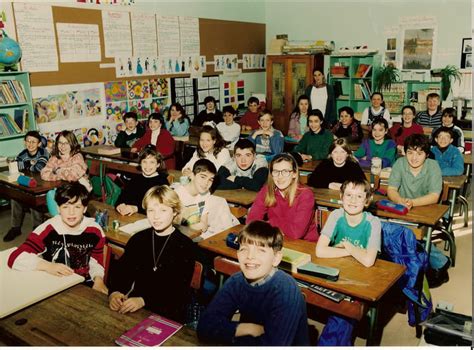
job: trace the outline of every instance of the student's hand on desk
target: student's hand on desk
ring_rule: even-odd
[[[37,269],[43,271],[56,276],[68,276],[73,274],[74,270],[71,268],[63,264],[49,262],[45,260],[41,260],[38,262]]]
[[[209,226],[208,223],[208,214],[207,212],[203,214],[202,214],[200,222],[201,224],[201,230],[202,232],[206,232]]]
[[[310,161],[312,160],[312,156],[310,155],[303,154],[299,153],[301,157],[303,160],[304,161]]]
[[[408,208],[409,211],[413,206],[413,201],[410,199],[404,199],[404,202],[400,204],[402,204]]]
[[[117,206],[116,210],[122,215],[127,216],[133,215],[133,214],[138,212],[138,207],[130,205],[127,205],[123,203],[118,206]]]
[[[107,295],[108,293],[108,289],[105,284],[102,278],[100,277],[96,277],[94,280],[94,285],[93,283],[92,289],[93,289]]]
[[[134,312],[144,307],[145,305],[144,299],[141,297],[133,297],[127,299],[123,301],[122,305],[118,311],[119,313],[124,314],[128,312]]]
[[[126,296],[120,292],[113,292],[109,297],[109,308],[113,311],[119,311],[119,310],[122,306],[124,301],[126,298]]]
[[[329,183],[328,188],[334,190],[340,190],[340,189],[342,185],[341,183],[334,182],[330,182],[332,183]]]
[[[135,153],[139,150],[135,147],[132,147],[130,151],[133,153]]]
[[[236,329],[235,335],[236,337],[245,336],[249,336],[258,337],[264,334],[264,328],[262,325],[251,323],[239,323],[239,324]]]
[[[229,176],[228,178],[227,176],[227,180],[234,182],[235,182],[235,177],[237,176]]]

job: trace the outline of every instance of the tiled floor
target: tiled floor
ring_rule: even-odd
[[[454,305],[454,311],[463,314],[472,315],[472,210],[471,208],[469,223],[469,227],[464,228],[460,217],[456,218],[454,226],[455,230],[457,247],[457,265],[449,270],[450,277],[450,281],[442,286],[431,291],[434,304],[441,301],[450,303]],[[421,341],[415,337],[415,329],[408,326],[407,319],[407,314],[397,313],[387,313],[383,306],[379,311],[381,322],[385,323],[381,341],[381,346],[417,346]],[[31,222],[28,214],[23,227],[23,234],[12,242],[6,243],[0,240],[0,251],[18,245],[23,242],[31,228]],[[0,237],[4,236],[10,227],[9,208],[4,207],[0,209]],[[365,346],[365,339],[358,337],[354,345]],[[323,324],[314,322],[319,332],[322,330]],[[365,333],[363,329],[359,333]]]

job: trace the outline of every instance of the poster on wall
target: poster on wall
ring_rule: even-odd
[[[461,59],[461,63],[460,67],[463,68],[471,68],[472,66],[472,38],[464,38],[462,42]]]
[[[148,13],[144,12],[132,11],[131,14],[132,31],[133,49],[133,56],[148,56],[152,57],[157,56],[157,41],[155,17],[154,13]]]
[[[161,56],[172,57],[176,57],[180,55],[180,40],[179,21],[178,16],[162,16],[156,15],[156,24],[158,40],[158,55]]]
[[[179,19],[180,43],[180,56],[196,56],[200,55],[200,47],[199,24],[199,19],[194,17],[186,17],[180,16]]]
[[[121,11],[101,11],[102,15],[103,35],[104,39],[105,53],[105,57],[126,56],[132,56],[132,42],[129,12]]]
[[[402,69],[421,70],[429,70],[432,66],[432,62],[434,38],[434,28],[424,28],[420,29],[416,28],[417,29],[405,29],[403,41],[403,52]]]
[[[224,72],[233,71],[237,70],[237,66],[238,60],[237,55],[214,55],[214,71],[216,72],[220,71]]]
[[[223,82],[223,95],[222,106],[230,105],[235,109],[241,109],[245,108],[245,84],[244,80],[229,80]]]
[[[12,4],[11,2],[0,2],[0,29],[3,29],[6,33],[8,37],[16,41],[15,21],[14,20]]]
[[[265,69],[266,67],[266,55],[260,54],[243,54],[242,57],[242,66],[244,70],[251,69]]]
[[[57,23],[56,28],[61,62],[101,62],[101,51],[98,25],[89,24]]]
[[[383,62],[384,60],[384,65],[391,65],[395,67],[397,66],[397,39],[398,38],[395,37],[391,38],[387,38],[386,41],[386,47]]]

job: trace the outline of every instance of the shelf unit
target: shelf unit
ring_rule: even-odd
[[[342,90],[342,94],[336,98],[336,109],[346,106],[351,107],[355,113],[362,113],[364,109],[370,105],[370,96],[367,98],[357,98],[355,84],[366,84],[370,87],[369,96],[374,90],[376,74],[380,65],[381,59],[379,55],[353,56],[339,56],[331,55],[329,61],[329,83],[334,87],[336,94],[339,86]],[[360,64],[371,65],[371,68],[366,77],[356,77],[356,76]],[[347,67],[341,74],[333,75],[334,70],[333,67],[338,67]]]
[[[15,80],[20,82],[23,86],[26,97],[26,102],[22,103],[6,104],[0,103],[0,113],[6,113],[13,117],[14,111],[20,109],[27,110],[27,117],[25,121],[26,125],[24,130],[36,130],[36,123],[33,110],[31,89],[30,85],[29,74],[28,72],[0,72],[0,83],[7,80]],[[25,132],[12,135],[0,136],[0,147],[1,149],[0,154],[4,156],[16,156],[24,147],[23,139],[26,132]]]

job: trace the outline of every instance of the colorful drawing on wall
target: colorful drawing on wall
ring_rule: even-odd
[[[243,54],[242,57],[242,66],[244,70],[247,69],[264,69],[266,66],[266,55],[260,54]]]
[[[237,66],[238,60],[237,55],[214,55],[214,71],[232,71],[237,70]]]
[[[150,113],[155,113],[153,112],[159,113],[163,113],[163,110],[166,108],[167,98],[154,98],[150,100],[150,105],[149,103],[150,109]]]
[[[90,146],[106,144],[106,136],[108,133],[107,126],[103,126],[99,128],[86,128],[76,129],[75,132],[76,136],[80,137],[82,142],[81,143],[86,147]]]
[[[157,79],[150,79],[149,82],[151,97],[162,97],[166,96],[166,98],[169,94],[168,80],[164,78],[161,78]]]
[[[111,102],[106,104],[106,117],[108,121],[122,122],[122,117],[124,113],[128,110],[127,102],[123,101],[119,102]]]
[[[122,81],[116,81],[112,82],[107,82],[104,84],[105,88],[105,94],[106,102],[120,101],[128,99],[127,98],[127,86],[126,82]]]
[[[67,92],[66,94],[68,98],[68,107],[72,106],[72,111],[70,114],[70,118],[91,117],[100,116],[102,109],[99,89],[89,89],[85,90]]]
[[[33,103],[35,116],[37,123],[45,123],[53,121],[68,119],[69,115],[69,109],[67,105],[68,100],[66,94],[59,94],[57,95],[50,95],[46,97],[42,98],[37,98],[33,99]]]
[[[149,81],[147,80],[131,80],[127,82],[128,99],[132,100],[135,99],[145,99],[150,97]]]
[[[146,99],[148,100],[133,100],[129,101],[129,111],[132,111],[138,114],[138,119],[147,119],[150,113],[150,109],[151,99],[150,100]]]
[[[406,29],[404,32],[402,69],[422,69],[426,70],[431,69],[434,39],[434,28],[427,28],[423,29]]]
[[[245,107],[245,87],[244,80],[239,80],[237,81],[232,81],[224,82],[223,85],[224,89],[223,90],[224,97],[222,106],[231,105],[235,109],[241,109]]]

